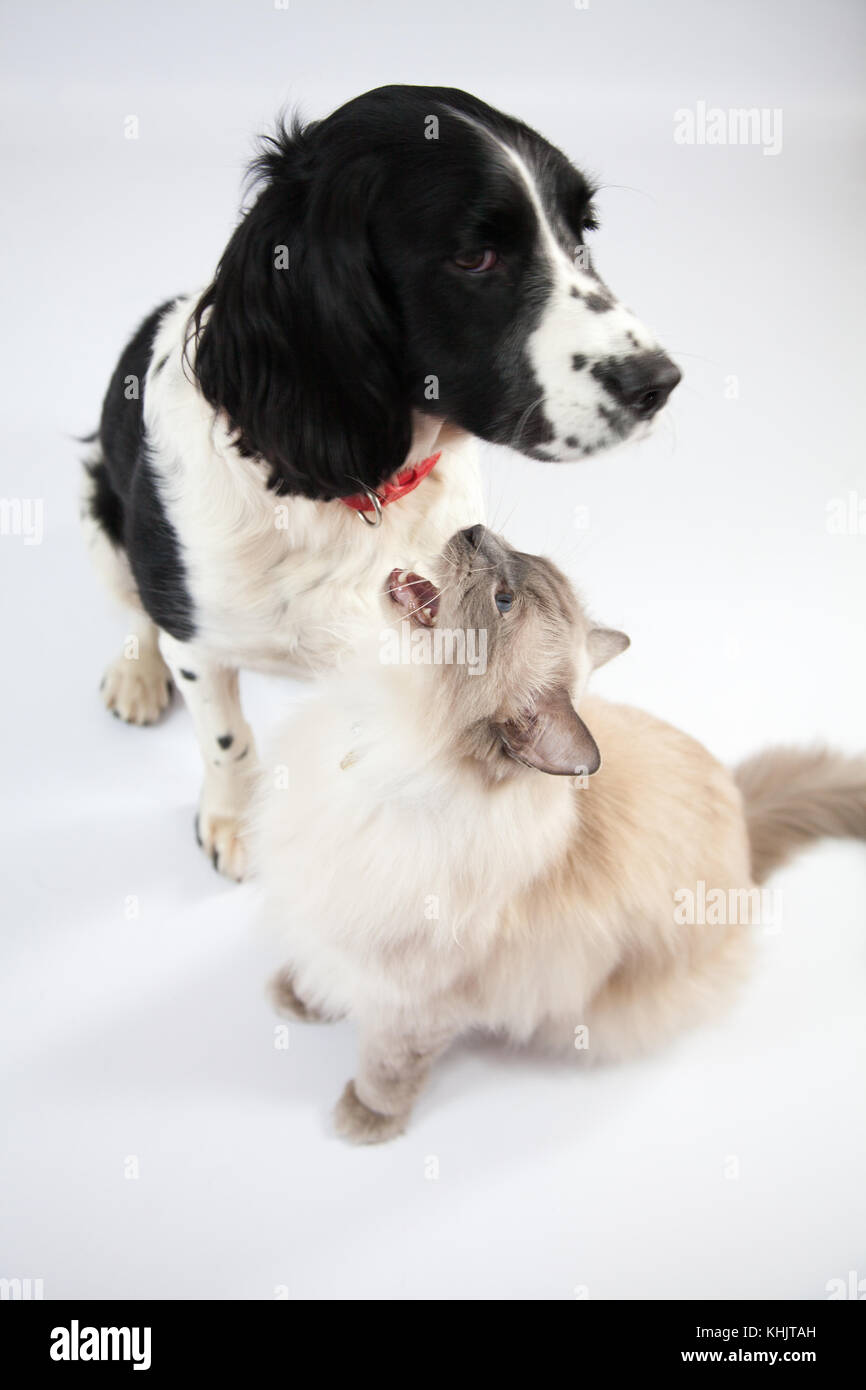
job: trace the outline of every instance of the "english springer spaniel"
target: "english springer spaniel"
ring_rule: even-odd
[[[123,652],[108,669],[101,687],[107,707],[137,725],[155,721],[170,700],[173,679],[190,709],[206,770],[196,826],[198,840],[221,872],[239,879],[245,867],[241,824],[256,764],[253,736],[239,705],[238,668],[310,673],[334,663],[378,618],[382,576],[393,570],[421,572],[453,532],[484,520],[475,445],[478,436],[545,461],[574,461],[645,430],[681,376],[649,332],[599,279],[583,241],[595,224],[591,186],[563,155],[527,126],[457,89],[392,85],[364,94],[317,123],[278,128],[253,166],[256,195],[232,236],[209,287],[154,310],[125,348],[109,385],[86,474],[84,514],[92,550],[112,588],[134,613]]]

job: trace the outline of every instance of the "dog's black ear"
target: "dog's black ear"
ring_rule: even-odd
[[[199,302],[195,316],[194,370],[205,398],[229,419],[242,452],[266,459],[275,490],[325,499],[357,493],[362,485],[375,488],[402,464],[410,446],[411,420],[398,317],[376,258],[370,235],[371,220],[380,186],[381,161],[361,156],[347,167],[331,168],[329,158],[316,152],[315,128],[282,130],[255,166],[265,185],[229,241],[213,282]]]
[[[506,752],[516,760],[551,775],[589,775],[597,771],[601,763],[599,749],[589,730],[572,705],[568,691],[564,688],[540,695],[520,720],[509,721],[497,727]]]

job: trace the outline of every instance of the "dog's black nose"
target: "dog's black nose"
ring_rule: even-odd
[[[681,379],[681,372],[674,362],[661,352],[636,355],[613,363],[603,369],[599,374],[602,383],[619,402],[635,412],[641,419],[649,419],[660,410]]]
[[[477,524],[463,530],[461,534],[463,538],[472,549],[476,550],[480,547],[486,528],[481,524]]]

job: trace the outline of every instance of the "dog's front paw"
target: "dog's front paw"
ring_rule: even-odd
[[[348,1081],[334,1112],[336,1133],[354,1144],[373,1144],[387,1141],[403,1133],[409,1118],[408,1112],[398,1115],[383,1115],[367,1107],[357,1095],[354,1081]]]
[[[215,869],[225,876],[240,883],[245,877],[247,865],[247,854],[240,827],[240,818],[232,814],[218,813],[207,810],[203,802],[196,819],[195,828],[197,842],[209,857]]]
[[[131,659],[121,655],[106,670],[100,688],[106,708],[117,717],[131,724],[146,725],[156,722],[171,701],[172,685],[168,669],[158,652],[143,651],[138,659]]]

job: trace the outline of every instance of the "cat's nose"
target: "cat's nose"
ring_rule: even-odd
[[[470,548],[477,551],[480,547],[486,528],[481,524],[476,524],[461,531],[461,536]]]

